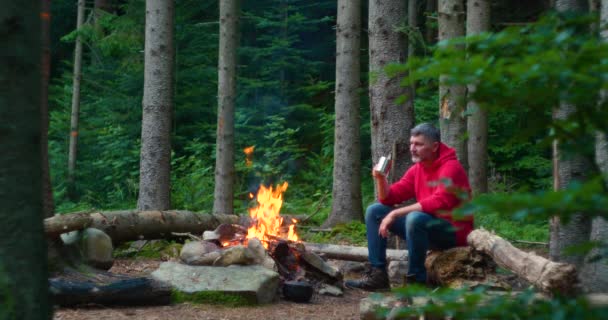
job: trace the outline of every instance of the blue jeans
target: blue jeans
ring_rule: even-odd
[[[449,222],[443,219],[434,217],[426,213],[418,211],[414,211],[396,220],[389,226],[389,230],[393,233],[398,235],[406,241],[408,252],[408,276],[415,276],[416,280],[420,282],[426,282],[426,270],[424,265],[428,249],[448,249],[456,246],[455,229]],[[379,227],[382,220],[394,207],[388,206],[378,203],[374,203],[367,208],[365,218],[367,233],[369,259],[372,266],[378,268],[386,268],[386,260],[387,238],[382,238],[379,234]]]

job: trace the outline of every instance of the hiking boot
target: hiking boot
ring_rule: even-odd
[[[368,272],[366,273],[362,279],[358,280],[348,280],[343,284],[347,287],[352,288],[356,288],[368,291],[386,291],[390,290],[390,285],[387,271],[385,269],[377,268],[373,268]]]

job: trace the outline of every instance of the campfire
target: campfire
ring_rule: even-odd
[[[181,262],[191,265],[204,265],[220,267],[226,267],[232,265],[259,265],[277,272],[280,280],[281,291],[285,298],[296,301],[308,301],[314,291],[339,291],[342,286],[342,277],[341,273],[329,265],[319,256],[306,248],[297,235],[297,220],[292,218],[286,219],[279,215],[283,204],[283,195],[288,187],[288,183],[284,182],[273,187],[261,185],[255,195],[250,194],[250,198],[255,199],[256,205],[249,209],[248,221],[238,224],[221,224],[213,231],[204,231],[201,241],[192,241],[185,244],[180,255]],[[253,146],[244,149],[247,166],[252,164]]]

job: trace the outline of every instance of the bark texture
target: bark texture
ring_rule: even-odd
[[[508,269],[528,281],[536,287],[546,292],[557,292],[568,295],[575,293],[574,289],[577,282],[577,274],[576,269],[572,264],[554,262],[530,252],[525,252],[518,249],[513,246],[507,241],[483,229],[477,229],[470,233],[467,239],[470,246],[491,256],[496,263],[500,266]]]
[[[234,152],[234,123],[236,88],[236,54],[239,36],[239,0],[220,1],[220,22],[218,76],[218,108],[215,177],[215,184],[213,213],[233,214],[234,185]]]
[[[67,270],[60,275],[49,279],[53,302],[57,305],[65,307],[72,307],[80,305],[91,304],[106,306],[131,306],[154,305],[167,305],[171,303],[172,287],[168,284],[162,283],[149,277],[133,277],[105,272],[90,268],[79,267],[86,270]]]
[[[331,212],[323,227],[333,226],[337,224],[357,220],[362,220],[362,206],[360,160],[360,100],[359,96],[360,82],[360,49],[361,11],[360,0],[339,0],[336,31],[337,42],[336,49],[335,117],[334,160],[333,183],[332,193],[333,199]]]
[[[80,87],[82,63],[82,42],[79,35],[77,36],[75,44],[74,55],[73,80],[71,107],[70,136],[68,159],[68,190],[71,197],[74,197],[75,171],[77,152],[79,118],[80,100]],[[78,0],[77,19],[76,30],[80,29],[83,25],[85,12],[85,0]]]
[[[407,4],[408,6],[407,10],[408,16],[408,26],[410,30],[410,34],[417,33],[419,32],[418,23],[418,0],[408,0]],[[415,55],[416,43],[413,37],[410,36],[407,41],[408,47],[407,53],[409,57]]]
[[[568,247],[588,242],[591,229],[591,223],[590,218],[582,214],[574,214],[567,224],[562,223],[558,217],[553,217],[550,222],[550,255],[553,260],[571,263],[581,269],[584,262],[584,256],[580,254],[566,254],[565,251]],[[570,182],[586,180],[585,174],[589,168],[588,164],[581,155],[565,154],[560,148],[558,140],[553,145],[554,151],[554,187],[556,190],[565,189]],[[554,119],[565,119],[575,110],[575,106],[561,103],[559,107],[554,113]]]
[[[437,0],[426,0],[425,15],[426,16],[425,21],[425,35],[426,45],[429,46],[436,43],[437,39],[437,28],[433,26],[435,24],[435,20],[432,18],[432,14],[437,11]]]
[[[585,12],[588,10],[589,6],[589,0],[554,0],[554,6],[555,10],[562,12],[566,11],[570,11]]]
[[[364,262],[368,261],[368,247],[361,247],[342,245],[310,243],[305,243],[305,248],[328,259],[333,259],[351,261],[357,261]],[[386,257],[388,262],[393,261],[408,261],[408,254],[407,250],[403,250],[387,249]]]
[[[49,217],[53,215],[54,211],[54,206],[48,154],[48,134],[49,122],[48,99],[48,89],[50,74],[50,23],[51,19],[50,0],[41,0],[41,12],[40,16],[41,22],[41,42],[42,46],[41,65],[41,111],[40,109],[41,117],[41,150],[42,184],[42,190],[43,208],[45,217]]]
[[[581,279],[584,287],[587,291],[594,292],[608,292],[608,257],[603,256],[599,261],[587,261],[581,272]],[[604,132],[597,132],[595,146],[595,161],[600,171],[604,178],[605,188],[608,188],[608,140]],[[597,217],[592,220],[591,225],[590,240],[601,242],[604,246],[608,245],[608,222],[601,217]],[[608,0],[590,1],[590,10],[599,11],[600,17],[600,25],[605,26],[608,21]],[[594,248],[587,257],[591,259],[602,253],[598,250]],[[608,30],[602,29],[600,35],[603,41],[608,40]],[[604,91],[600,95],[600,102],[604,102],[607,97],[608,92]]]
[[[448,145],[455,148],[457,156],[463,166],[468,166],[465,135],[467,127],[466,119],[462,115],[464,107],[464,99],[466,92],[466,86],[460,85],[454,85],[448,86],[444,84],[445,76],[440,76],[439,99],[439,116],[440,122],[441,140]],[[439,41],[447,40],[465,35],[465,9],[462,0],[438,0],[438,13]]]
[[[145,59],[141,147],[138,210],[166,210],[170,208],[170,191],[171,123],[173,104],[174,52],[174,0],[146,0],[145,52]]]
[[[468,153],[468,174],[472,190],[474,194],[484,193],[487,192],[487,166],[488,158],[487,151],[488,129],[488,114],[486,110],[480,109],[476,102],[472,100],[468,100],[467,109],[473,112],[467,119],[468,137],[467,151]],[[490,31],[490,0],[467,0],[467,13],[466,32],[467,36]],[[475,85],[468,85],[468,92],[472,94],[475,90]]]
[[[560,219],[556,217],[552,218],[550,222],[550,254],[552,259],[556,261],[562,261],[574,264],[577,268],[581,268],[584,262],[584,256],[579,254],[574,255],[570,254],[565,254],[564,250],[571,246],[588,242],[591,229],[591,223],[590,219],[582,214],[574,214],[566,225],[561,223]],[[553,148],[554,178],[554,188],[557,190],[566,188],[568,184],[576,180],[581,181],[585,180],[585,173],[588,168],[588,164],[583,157],[579,155],[566,153],[565,150],[560,150],[559,141],[554,141]],[[554,5],[555,11],[564,12],[568,11],[579,12],[587,12],[588,2],[584,0],[555,0]],[[576,106],[561,101],[559,107],[554,111],[553,118],[557,120],[561,120],[565,119],[576,110]]]
[[[0,75],[0,213],[0,289],[0,319],[50,319],[52,315],[52,307],[48,300],[48,292],[46,248],[42,222],[44,217],[43,208],[41,175],[41,99],[40,95],[41,75],[41,1],[11,1],[1,0],[0,5]]]
[[[427,272],[427,280],[430,284],[454,287],[459,287],[473,281],[480,283],[489,283],[496,270],[496,264],[487,254],[477,251],[470,247],[457,247],[442,251],[433,251],[428,254],[425,261],[425,265]]]
[[[372,78],[369,85],[369,91],[371,122],[371,147],[373,164],[377,163],[380,157],[392,154],[393,164],[389,177],[389,182],[393,182],[401,178],[411,163],[409,148],[409,133],[414,124],[413,91],[410,87],[402,87],[399,82],[399,77],[389,78],[383,69],[389,63],[403,63],[407,61],[406,52],[407,40],[404,34],[396,30],[406,15],[406,2],[396,0],[386,1],[374,0],[369,2],[368,32],[369,38],[369,72]],[[405,94],[408,98],[402,103],[396,103],[396,99]]]
[[[50,237],[56,237],[62,233],[89,227],[102,230],[111,237],[114,244],[118,244],[126,241],[148,239],[163,239],[172,236],[171,232],[182,233],[202,234],[206,230],[214,230],[221,224],[236,224],[241,222],[241,217],[234,215],[224,215],[202,214],[186,211],[146,211],[128,210],[126,211],[115,211],[58,215],[44,220],[45,233]]]

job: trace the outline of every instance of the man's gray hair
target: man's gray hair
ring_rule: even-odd
[[[415,126],[415,127],[411,129],[411,136],[415,136],[422,135],[431,140],[431,142],[440,142],[440,132],[436,127],[429,123],[422,123]]]

